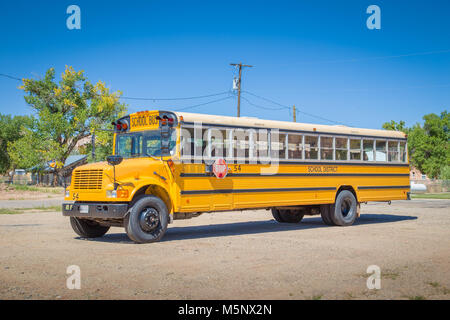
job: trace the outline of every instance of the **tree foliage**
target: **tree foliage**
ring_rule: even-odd
[[[25,131],[23,137],[8,145],[8,151],[11,157],[15,161],[26,158],[26,154],[32,150],[33,156],[40,161],[56,161],[57,166],[56,171],[62,166],[67,158],[73,151],[80,140],[89,136],[95,130],[107,127],[110,129],[110,123],[125,114],[126,106],[118,101],[122,92],[111,92],[102,81],[98,81],[95,85],[85,78],[83,71],[76,71],[71,67],[67,66],[58,83],[55,79],[55,72],[53,68],[48,70],[43,79],[24,79],[21,88],[26,93],[25,100],[35,112],[35,120],[30,129]],[[111,145],[112,134],[100,134],[101,139],[97,139],[97,143],[104,145]],[[28,144],[32,144],[28,148],[24,148]]]
[[[33,121],[32,117],[28,116],[16,116],[6,115],[0,114],[0,173],[3,174],[12,168],[11,159],[7,151],[8,142],[9,144],[19,139],[23,136],[25,129],[30,127]]]
[[[410,163],[431,178],[437,178],[442,177],[442,174],[447,175],[448,169],[450,165],[450,116],[447,111],[443,111],[439,116],[433,113],[425,115],[423,118],[424,122],[423,126],[417,123],[410,128],[406,128],[404,122],[397,123],[393,121],[383,124],[383,128],[402,131],[408,134],[408,147]]]
[[[393,120],[390,121],[392,122],[387,122],[382,125],[382,128],[386,130],[402,131],[403,132],[407,134],[408,134],[409,129],[406,126],[404,121],[401,121],[398,123]]]

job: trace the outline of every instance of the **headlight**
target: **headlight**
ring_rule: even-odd
[[[66,190],[65,193],[65,197],[70,197],[70,190]]]
[[[106,197],[109,198],[117,198],[117,191],[115,190],[107,190],[106,193]]]

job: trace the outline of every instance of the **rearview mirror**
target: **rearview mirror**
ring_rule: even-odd
[[[123,157],[118,155],[110,155],[112,156],[108,156],[106,159],[109,164],[113,166],[117,165],[121,163],[123,159]]]

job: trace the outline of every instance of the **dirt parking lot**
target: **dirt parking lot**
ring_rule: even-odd
[[[178,220],[171,224],[162,242],[151,244],[133,244],[121,228],[113,228],[102,238],[93,240],[79,239],[69,226],[69,220],[58,212],[39,212],[5,215],[0,215],[0,299],[268,299],[450,299],[450,200],[413,200],[392,202],[392,206],[382,202],[362,205],[362,215],[352,227],[331,227],[324,225],[319,217],[307,217],[299,224],[278,224],[267,210],[205,214],[192,220]],[[81,272],[81,289],[68,290],[66,286],[66,268],[70,265],[79,265]],[[378,265],[381,270],[381,289],[369,290],[366,285],[368,275],[366,271],[369,265]]]

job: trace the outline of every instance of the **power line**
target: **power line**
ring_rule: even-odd
[[[0,76],[4,76],[3,77],[15,80],[22,81],[22,79],[6,74],[0,73]]]
[[[243,96],[242,95],[242,99],[246,101],[248,103],[253,106],[261,109],[274,111],[281,110],[285,109],[285,107],[276,108],[272,108],[266,107],[252,103],[251,101]]]
[[[201,106],[206,105],[217,102],[219,102],[233,97],[230,95],[226,97],[213,100],[198,104],[188,106],[176,109],[172,109],[175,111],[182,111],[193,108]],[[157,106],[160,108],[171,109],[174,107],[162,106]],[[135,107],[130,107],[135,109],[137,108]],[[146,107],[142,107],[140,108],[144,108]]]
[[[180,111],[190,109],[192,108],[201,106],[221,101],[226,100],[232,97],[230,94],[229,96],[222,98],[214,100],[199,104],[189,106],[178,109],[175,109],[175,111]]]
[[[166,98],[155,98],[141,97],[121,96],[120,99],[129,100],[150,101],[166,101],[187,100],[199,99],[227,94],[231,93],[229,91],[225,91],[221,92],[204,95],[186,97]],[[14,80],[22,81],[22,79],[17,77],[6,74],[0,73],[0,76]],[[99,96],[105,96],[102,94],[94,93],[94,95]],[[81,89],[80,87],[77,88]]]
[[[349,126],[351,126],[344,123],[337,121],[336,121],[329,119],[316,115],[303,111],[300,110],[296,108],[296,112],[298,113],[302,113],[302,114],[329,122],[341,125]],[[286,109],[291,110],[291,107],[277,102],[271,99],[260,96],[252,93],[248,91],[243,91],[243,92],[251,95],[266,101],[270,102]]]
[[[119,98],[121,99],[132,100],[155,101],[159,101],[168,100],[172,101],[177,100],[185,100],[200,99],[210,97],[217,96],[229,93],[229,91],[224,91],[222,92],[205,95],[188,97],[168,98],[151,98],[135,97],[123,96]]]

